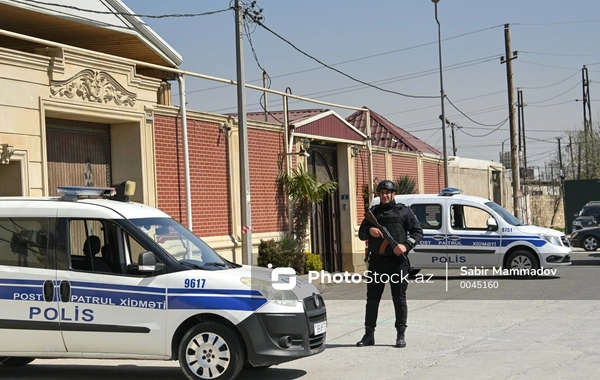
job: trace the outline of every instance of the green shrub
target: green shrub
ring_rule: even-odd
[[[310,271],[321,271],[323,268],[323,266],[321,258],[319,254],[313,253],[306,251],[305,254],[305,273],[308,273]]]
[[[302,256],[302,248],[297,240],[293,236],[288,233],[283,233],[277,240],[273,239],[267,240],[261,240],[258,251],[258,266],[268,267],[268,264],[272,264],[273,268],[280,267],[292,267],[298,274],[303,274],[304,270]]]

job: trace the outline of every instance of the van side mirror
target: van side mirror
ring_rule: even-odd
[[[140,253],[138,257],[138,268],[139,272],[154,272],[156,269],[156,259],[152,251],[146,251],[141,253]]]
[[[498,226],[497,221],[493,218],[488,218],[486,222],[488,232],[489,231],[494,231],[498,230]]]

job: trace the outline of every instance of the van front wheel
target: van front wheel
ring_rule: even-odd
[[[178,354],[180,365],[185,375],[191,380],[204,379],[230,380],[235,378],[241,370],[244,362],[242,343],[235,333],[221,323],[206,321],[194,326],[185,334],[179,346]]]
[[[512,253],[509,257],[507,261],[507,266],[511,273],[511,278],[525,279],[532,278],[534,275],[529,272],[538,269],[537,261],[535,257],[531,252],[524,250],[519,250]]]

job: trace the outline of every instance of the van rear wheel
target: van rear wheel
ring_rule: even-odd
[[[242,369],[244,358],[242,344],[236,334],[224,325],[216,322],[208,321],[197,324],[191,328],[184,336],[179,346],[178,353],[180,365],[185,375],[191,380],[204,379],[230,380],[236,377]]]
[[[23,357],[2,357],[0,360],[1,363],[7,366],[23,366],[28,364],[35,360],[35,358]]]
[[[528,279],[533,277],[533,274],[529,274],[527,272],[538,269],[538,265],[536,257],[530,252],[525,250],[517,250],[510,255],[507,261],[507,266],[510,271],[515,274],[510,275],[512,278],[521,279]],[[519,274],[520,271],[527,273],[527,274]]]

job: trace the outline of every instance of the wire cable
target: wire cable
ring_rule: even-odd
[[[422,98],[430,99],[437,98],[437,96],[415,95],[407,94],[383,88],[371,84],[367,82],[363,81],[343,72],[342,71],[324,63],[324,62],[305,52],[299,48],[291,42],[280,35],[268,27],[262,22],[259,20],[254,20],[257,24],[284,42],[303,55],[317,62],[325,67],[342,75],[354,81],[362,84],[379,90],[385,92],[406,97],[424,99]]]
[[[497,131],[509,120],[508,116],[504,121],[499,124],[495,129],[483,135],[473,135],[463,130],[463,128],[458,128],[458,130],[467,135],[471,137],[479,138],[480,137],[484,137],[488,136]]]
[[[527,89],[534,90],[547,88],[552,87],[556,85],[560,84],[566,81],[579,74],[580,74],[581,70],[577,70],[577,71],[565,79],[555,83],[548,85],[536,87],[526,87],[520,86],[516,88],[519,89]]]
[[[580,80],[573,86],[567,90],[555,96],[541,101],[529,102],[526,103],[528,106],[546,102],[557,98],[567,93],[572,90],[576,87],[580,85],[583,82]]]
[[[229,8],[206,12],[200,13],[169,14],[158,15],[136,14],[129,13],[125,12],[107,11],[101,11],[83,8],[78,7],[69,5],[54,3],[46,2],[35,0],[12,0],[15,2],[24,4],[27,3],[31,3],[41,5],[51,6],[75,10],[77,11],[86,12],[97,14],[108,14],[126,16],[133,16],[143,18],[151,18],[155,19],[166,18],[186,18],[203,16],[212,15],[232,10],[233,8],[229,7]]]
[[[474,123],[478,125],[490,127],[495,127],[503,124],[507,121],[505,120],[495,124],[486,124],[478,122],[474,120],[453,104],[448,97],[449,96],[445,96],[446,99],[453,108],[454,108],[461,114],[469,120]]]

